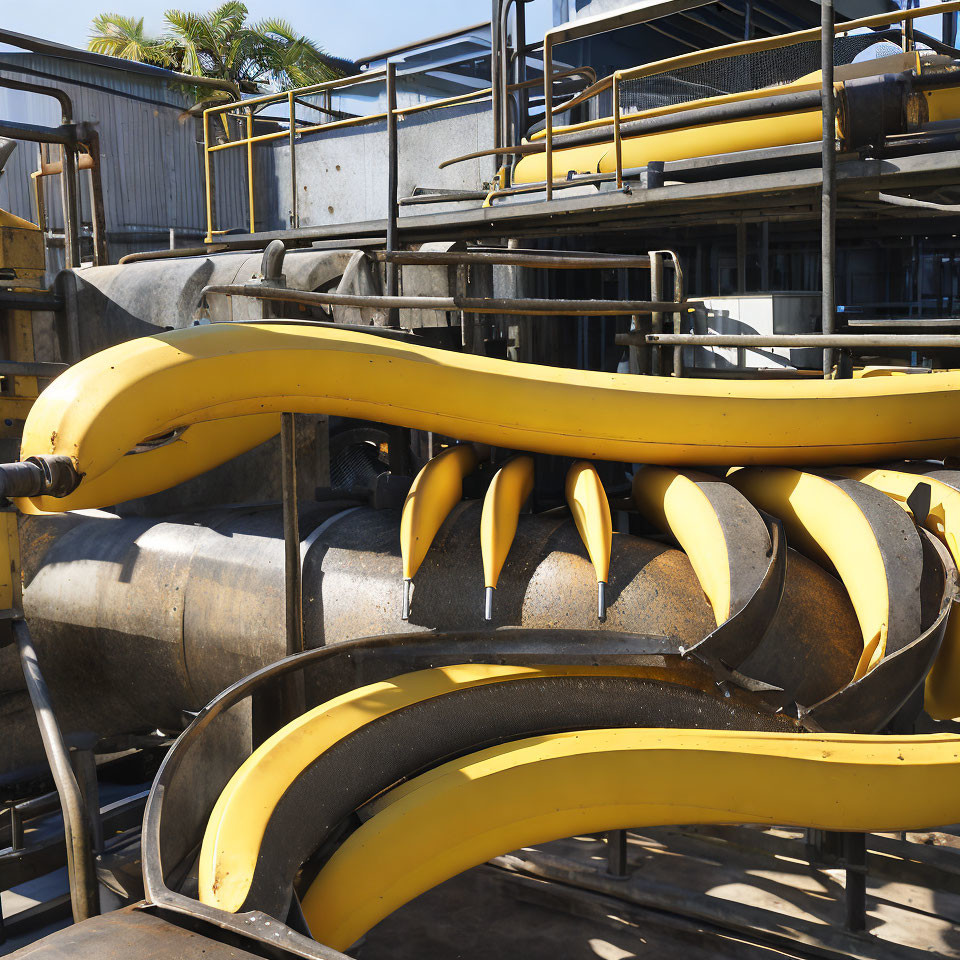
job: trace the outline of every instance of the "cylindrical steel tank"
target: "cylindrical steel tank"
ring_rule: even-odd
[[[74,514],[26,518],[22,525],[23,555],[29,558],[23,604],[64,732],[93,731],[104,736],[141,729],[180,729],[187,711],[196,711],[227,685],[285,654],[282,513],[273,506],[222,508],[162,520]],[[482,620],[482,572],[478,538],[480,505],[476,501],[459,504],[441,530],[416,578],[410,622],[400,620],[399,514],[341,503],[304,504],[301,513],[304,626],[308,648],[365,636],[401,632],[475,630],[508,626],[617,630],[670,636],[688,647],[714,627],[713,614],[684,553],[663,544],[625,534],[614,537],[606,623],[596,622],[595,575],[572,521],[564,515],[524,516],[501,578],[491,625]],[[767,641],[783,648],[785,665],[795,660],[790,650],[820,648],[821,666],[806,684],[828,692],[850,678],[862,643],[856,619],[842,586],[815,565],[790,552],[784,601]],[[4,773],[39,760],[39,741],[28,703],[7,728],[13,747],[2,752]]]

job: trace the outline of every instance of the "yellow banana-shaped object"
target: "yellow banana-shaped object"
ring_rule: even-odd
[[[500,467],[494,476],[485,494],[481,517],[480,540],[484,577],[484,615],[486,620],[492,620],[493,593],[516,533],[520,511],[532,492],[534,481],[534,458],[528,455],[514,456]]]
[[[713,608],[716,624],[723,623],[746,603],[757,590],[767,569],[771,546],[769,532],[762,518],[743,495],[730,485],[711,475],[689,470],[680,471],[668,467],[644,466],[633,477],[632,497],[639,510],[661,530],[671,533],[685,552]]]
[[[404,784],[384,797],[379,810],[343,842],[319,873],[303,899],[303,911],[315,940],[344,951],[383,917],[434,885],[502,853],[566,837],[614,829],[683,823],[766,823],[862,832],[910,829],[956,821],[960,814],[960,765],[957,761],[958,738],[946,735],[921,736],[805,735],[630,728],[584,730],[505,743],[444,764]]]
[[[411,583],[437,533],[450,512],[462,498],[462,480],[477,467],[477,453],[471,445],[463,444],[448,448],[428,461],[415,478],[406,498],[401,516],[400,537],[403,578],[402,618],[406,620],[409,616]]]
[[[912,511],[907,502],[920,483],[926,484],[930,492],[929,513],[924,517],[917,516],[913,518],[941,539],[947,547],[954,562],[960,564],[960,490],[932,477],[883,468],[859,467],[837,468],[833,471],[882,491],[912,515]],[[924,708],[933,719],[946,720],[960,718],[960,613],[956,604],[950,614],[940,649],[925,682]]]
[[[231,912],[240,910],[249,891],[270,817],[285,792],[306,767],[318,756],[358,728],[412,704],[480,685],[546,676],[571,675],[596,675],[599,667],[536,667],[466,664],[419,671],[349,691],[301,715],[265,741],[242,764],[222,792],[208,820],[199,858],[199,893],[201,901]],[[624,675],[640,674],[641,668],[613,668]]]
[[[587,461],[577,461],[571,465],[566,476],[565,495],[577,529],[585,545],[596,574],[598,586],[598,619],[604,620],[606,609],[605,589],[608,582],[613,532],[609,502],[595,467]]]
[[[835,568],[850,596],[863,634],[864,650],[853,679],[859,679],[888,652],[897,649],[920,635],[920,583],[922,572],[922,546],[912,521],[888,507],[888,501],[855,482],[779,467],[770,468],[752,467],[733,472],[728,479],[755,505],[781,519],[786,527],[788,542],[824,566]],[[902,378],[906,380],[923,380],[927,378]]]
[[[868,462],[884,458],[940,456],[960,452],[960,439],[955,412],[960,372],[945,372],[913,377],[821,381],[741,381],[646,377],[533,365],[450,352],[347,330],[270,323],[208,324],[119,344],[69,367],[41,394],[26,419],[21,456],[66,455],[85,484],[106,473],[143,439],[201,422],[268,412],[323,413],[385,422],[483,443],[566,456],[675,465]],[[112,491],[108,503],[125,498]]]
[[[280,429],[280,414],[269,413],[196,423],[164,445],[125,455],[98,477],[83,482],[77,490],[63,498],[45,496],[29,499],[19,498],[14,502],[23,513],[58,512],[110,505],[156,493],[203,473],[259,445],[277,434]]]

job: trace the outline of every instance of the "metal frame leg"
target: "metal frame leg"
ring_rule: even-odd
[[[63,817],[71,901],[74,920],[78,922],[100,913],[99,892],[95,871],[86,805],[71,766],[69,756],[54,711],[47,686],[41,672],[27,624],[22,620],[15,620],[13,628],[29,696],[33,705],[45,752],[59,795]]]

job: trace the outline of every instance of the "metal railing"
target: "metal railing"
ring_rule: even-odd
[[[617,187],[623,186],[622,139],[622,123],[638,113],[623,115],[620,105],[620,88],[623,83],[727,58],[762,51],[774,50],[819,39],[822,35],[822,27],[814,27],[805,30],[722,45],[616,71],[596,83],[593,95],[612,90],[612,128],[614,143]],[[833,24],[834,37],[857,29],[889,26],[896,23],[912,24],[917,18],[960,10],[960,0],[949,0],[943,3],[906,10],[897,10]],[[549,84],[545,84],[544,94],[547,105],[543,145],[545,157],[545,188],[547,199],[552,198],[554,183],[554,160],[555,136]],[[550,72],[552,46],[567,39],[565,34],[549,32],[544,47],[545,74]],[[650,7],[650,16],[644,18],[641,11],[631,18],[631,22],[641,22],[665,15],[660,7]],[[604,121],[594,121],[594,126]]]
[[[255,233],[255,213],[253,148],[255,144],[287,140],[290,148],[291,215],[293,228],[299,227],[296,164],[296,139],[305,135],[354,127],[432,110],[448,108],[492,97],[493,87],[488,87],[453,96],[407,106],[395,107],[383,112],[304,125],[297,122],[296,105],[303,97],[376,81],[388,82],[388,66],[304,87],[210,106],[203,111],[204,175],[207,230],[206,243],[213,243],[216,235],[226,232],[216,229],[214,222],[214,189],[210,156],[216,152],[246,147],[249,233]],[[254,134],[254,123],[257,112],[268,105],[286,102],[288,129],[259,134]],[[246,135],[221,143],[211,143],[211,118],[223,114],[244,119]],[[552,83],[573,77],[582,77],[589,85],[596,78],[592,68],[575,68],[557,72],[545,86],[552,87]],[[507,93],[539,86],[543,81],[537,78],[506,86]],[[391,155],[391,167],[396,168],[395,156]]]

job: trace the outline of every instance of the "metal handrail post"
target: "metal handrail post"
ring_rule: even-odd
[[[386,82],[387,117],[388,180],[386,247],[387,252],[397,251],[398,235],[398,145],[396,87],[396,64],[390,61],[387,65]],[[386,265],[386,296],[397,296],[399,287],[399,265],[389,261]],[[399,316],[396,308],[390,308],[387,317],[387,327],[399,327]]]
[[[205,180],[205,192],[207,227],[207,234],[205,239],[206,243],[213,243],[213,233],[214,229],[213,218],[211,163],[209,138],[210,118],[210,113],[206,110],[203,114],[203,133]]]
[[[834,0],[821,0],[821,63],[822,137],[821,234],[822,334],[829,335],[835,331],[836,298],[835,291],[836,217],[836,101],[834,87]],[[823,351],[823,377],[831,377],[835,360],[835,352],[828,348]]]
[[[295,150],[296,132],[295,97],[293,91],[289,91],[289,123],[290,178],[291,200],[291,228],[299,228],[299,209],[297,187],[297,176]]]
[[[27,624],[22,620],[14,620],[13,628],[28,693],[34,709],[44,749],[57,789],[62,811],[73,917],[76,923],[100,913],[99,892],[94,866],[87,809],[73,770],[54,711],[46,683],[42,675]]]
[[[253,161],[253,108],[248,108],[246,121],[247,139],[247,169],[248,191],[249,229],[249,233],[255,233],[254,184]]]

